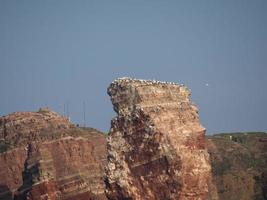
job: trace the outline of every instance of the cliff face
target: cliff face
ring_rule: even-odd
[[[19,188],[23,181],[22,178],[22,172],[24,169],[24,165],[27,155],[27,151],[23,148],[17,148],[1,154],[0,155],[0,199],[7,200],[11,200],[13,197],[13,193]]]
[[[208,192],[208,184],[211,178],[211,168],[209,162],[209,156],[205,148],[205,130],[201,125],[199,121],[197,108],[189,100],[190,93],[186,87],[170,83],[152,81],[134,80],[126,78],[116,80],[108,87],[108,94],[110,95],[114,108],[118,115],[113,119],[108,139],[108,164],[106,170],[106,176],[107,195],[109,199],[120,200],[127,199],[140,200],[185,199],[190,200],[201,199],[205,199]]]
[[[115,80],[108,89],[114,108],[118,115],[112,121],[112,125],[106,144],[106,138],[103,134],[92,128],[75,128],[66,118],[46,109],[42,109],[38,112],[18,112],[0,118],[0,200],[104,200],[108,199],[113,200],[199,200],[203,199],[208,200],[226,199],[231,200],[262,200],[267,199],[267,133],[248,133],[222,134],[209,137],[205,139],[205,129],[200,125],[197,108],[189,100],[190,93],[186,87],[175,84],[163,82],[123,79]],[[210,176],[212,170],[213,182]],[[104,174],[104,165],[106,169]]]
[[[90,195],[93,200],[93,195],[99,199],[103,198],[104,185],[102,177],[103,175],[102,171],[101,154],[103,154],[103,149],[105,142],[104,138],[100,138],[92,140],[81,138],[69,137],[40,144],[33,144],[29,146],[29,155],[27,158],[25,168],[23,172],[24,176],[23,184],[19,191],[23,194],[18,196],[24,196],[25,194],[24,190],[29,190],[26,194],[29,199],[35,200],[48,196],[52,199],[89,199]],[[78,195],[82,197],[77,198]]]
[[[238,133],[220,134],[208,137],[207,142],[207,147],[211,158],[213,179],[218,191],[219,199],[238,200],[240,199],[245,200],[262,200],[267,199],[267,133],[258,133]]]
[[[41,109],[37,112],[17,112],[10,114],[6,116],[0,117],[0,140],[5,142],[8,145],[12,147],[27,145],[29,141],[36,141],[52,139],[54,138],[48,138],[48,134],[44,134],[50,131],[61,130],[63,131],[71,128],[72,125],[66,118],[62,117],[56,113],[51,111],[47,109]]]
[[[0,129],[1,145],[5,147],[0,155],[0,172],[1,176],[0,183],[0,199],[7,200],[15,199],[20,200],[29,199],[27,200],[48,199],[52,200],[61,199],[68,200],[72,199],[79,200],[99,200],[106,199],[104,194],[103,167],[106,156],[106,141],[105,136],[94,129],[87,128],[87,129],[76,128],[64,118],[53,112],[46,110],[38,113],[30,112],[16,113],[0,118],[1,125]]]

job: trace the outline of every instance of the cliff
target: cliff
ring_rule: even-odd
[[[7,200],[15,199],[22,200],[27,199],[31,200],[44,199],[87,200],[106,199],[104,194],[103,167],[106,157],[106,140],[104,135],[94,129],[88,128],[76,128],[65,118],[49,110],[41,110],[38,112],[32,112],[14,113],[0,118],[0,145],[2,153],[0,155],[0,199]]]
[[[27,151],[23,148],[16,148],[14,149],[0,154],[0,199],[6,200],[10,200],[13,199],[13,195],[15,191],[19,188],[23,181],[22,178],[22,172],[24,168],[24,164],[27,156]]]
[[[116,80],[109,86],[108,91],[117,115],[111,122],[111,128],[107,139],[104,134],[92,128],[77,128],[65,118],[47,109],[41,109],[37,112],[16,112],[0,118],[0,200],[131,200],[169,200],[173,199],[190,200],[222,200],[226,199],[231,200],[262,200],[267,199],[267,133],[236,133],[222,134],[205,137],[205,130],[200,123],[196,106],[189,101],[190,93],[186,87],[173,83],[137,80],[125,78]]]
[[[211,179],[211,167],[209,161],[209,156],[205,148],[205,130],[199,121],[197,108],[189,100],[190,93],[187,88],[178,84],[154,81],[145,81],[125,78],[115,80],[109,87],[108,91],[115,110],[118,115],[112,120],[111,127],[107,141],[108,155],[108,164],[106,168],[106,174],[107,198],[114,200],[140,200],[185,199],[189,200],[202,199],[206,198],[208,191],[208,184]]]
[[[207,148],[211,158],[213,179],[218,191],[219,199],[238,200],[240,199],[245,200],[263,200],[267,199],[267,133],[254,132],[252,133],[236,133],[220,134],[207,137]]]
[[[47,109],[41,109],[37,112],[17,112],[10,114],[6,116],[0,117],[0,141],[5,142],[6,146],[10,147],[10,148],[19,146],[23,146],[27,145],[29,141],[41,141],[55,139],[52,137],[59,137],[61,134],[57,135],[49,133],[57,130],[62,130],[62,134],[66,130],[70,129],[73,126],[66,118],[62,117],[56,113]]]

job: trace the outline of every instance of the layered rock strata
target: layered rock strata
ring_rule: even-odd
[[[189,101],[190,93],[186,87],[173,83],[154,81],[137,80],[128,78],[124,78],[113,81],[107,90],[109,94],[115,110],[118,114],[112,121],[107,143],[108,155],[108,163],[106,169],[106,184],[107,188],[106,193],[108,198],[114,200],[169,200],[173,199],[190,200],[205,199],[208,192],[208,184],[211,178],[211,169],[209,161],[209,156],[205,148],[205,128],[200,124],[199,120],[197,107]]]
[[[52,131],[58,130],[62,131],[70,129],[73,125],[69,122],[67,118],[62,117],[58,114],[48,109],[41,109],[37,112],[17,112],[1,117],[0,118],[0,141],[4,141],[12,147],[27,145],[29,141],[38,141],[51,140],[55,138],[51,138],[53,137],[48,138],[49,132],[54,132]]]
[[[104,192],[104,182],[103,178],[104,174],[103,166],[106,159],[106,140],[103,134],[91,128],[76,128],[65,118],[49,110],[42,110],[38,113],[32,112],[14,113],[0,118],[0,147],[6,147],[0,154],[0,173],[1,177],[0,182],[0,199],[6,200],[10,200],[14,199],[19,200],[34,200],[45,199],[54,200],[58,199],[69,200],[102,200],[106,199]]]
[[[10,200],[13,199],[13,195],[18,188],[22,185],[23,181],[22,176],[22,172],[24,169],[24,164],[27,157],[27,151],[23,148],[16,148],[0,154],[0,199],[6,200]]]
[[[103,171],[101,159],[106,159],[102,156],[104,148],[105,139],[100,137],[96,140],[91,140],[80,138],[67,137],[65,138],[40,144],[31,144],[29,147],[29,154],[25,163],[25,168],[23,172],[23,184],[19,189],[15,199],[24,199],[26,197],[31,200],[44,199],[48,197],[51,199],[68,199],[83,200],[92,199],[96,200],[105,199],[103,179]]]

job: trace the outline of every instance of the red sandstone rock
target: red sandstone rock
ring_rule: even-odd
[[[165,200],[169,199],[194,200],[200,200],[206,198],[208,191],[208,184],[211,178],[211,169],[209,161],[209,156],[205,148],[205,130],[201,125],[199,121],[197,108],[189,100],[190,93],[186,87],[171,83],[152,81],[135,80],[125,78],[114,81],[108,89],[108,93],[111,97],[114,108],[118,115],[113,119],[108,139],[108,164],[106,170],[107,179],[106,181],[107,189],[106,193],[109,199],[114,200]]]
[[[0,199],[12,199],[13,195],[14,192],[21,186],[23,181],[22,178],[22,172],[24,169],[24,165],[27,155],[27,151],[23,148],[15,148],[17,149],[10,150],[1,154],[0,155]]]
[[[106,199],[104,192],[103,167],[106,157],[106,140],[104,135],[94,129],[88,128],[84,129],[80,128],[75,128],[68,120],[49,110],[43,110],[37,113],[32,112],[14,113],[0,118],[0,139],[9,145],[7,151],[0,154],[0,200],[12,200],[15,193],[14,199],[18,200],[22,200],[26,199],[31,200],[54,200],[58,199],[71,200],[102,200]]]
[[[17,199],[19,199],[26,194],[27,199],[34,200],[39,198],[42,199],[50,198],[48,199],[73,199],[77,200],[94,199],[104,199],[104,191],[102,162],[105,149],[105,138],[99,136],[98,138],[90,140],[83,138],[77,138],[69,137],[40,144],[32,144],[29,149],[29,155],[26,162],[26,167],[24,172],[25,176],[23,186],[20,188],[21,194],[17,195]]]
[[[0,140],[3,140],[13,146],[18,146],[27,145],[28,142],[33,141],[48,139],[49,133],[56,130],[65,130],[70,129],[73,125],[65,118],[61,116],[54,112],[47,109],[41,109],[37,112],[17,112],[10,114],[6,116],[0,117]],[[53,139],[52,137],[48,140]]]

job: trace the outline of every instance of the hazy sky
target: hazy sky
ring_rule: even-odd
[[[267,131],[267,0],[204,0],[200,1],[158,0],[123,0],[119,1],[111,0],[104,1],[78,0],[30,0],[24,1],[0,0],[0,116],[16,111],[34,111],[41,107],[48,106],[58,112],[63,113],[63,105],[68,104],[70,116],[74,123],[83,123],[83,100],[86,104],[86,124],[104,131],[108,131],[111,118],[115,115],[109,97],[106,93],[106,89],[111,81],[118,77],[127,76],[145,79],[155,79],[182,83],[188,86],[192,91],[192,99],[199,107],[201,121],[206,128],[208,133],[236,131]]]

